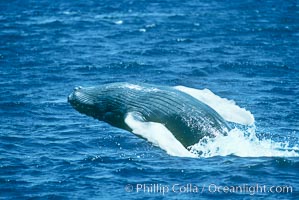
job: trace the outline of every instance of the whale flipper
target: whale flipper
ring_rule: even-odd
[[[196,157],[196,156],[187,150],[173,135],[164,125],[156,122],[149,122],[145,121],[145,119],[140,113],[136,112],[128,112],[125,118],[125,122],[127,126],[131,128],[133,133],[141,137],[146,139],[156,146],[158,146],[167,152],[168,154],[177,156],[179,155],[182,157]]]
[[[222,98],[216,95],[211,91],[207,89],[200,90],[187,87],[183,86],[175,86],[174,88],[191,96],[204,103],[208,105],[212,108],[226,120],[232,122],[244,125],[253,125],[255,120],[254,121],[254,117],[250,112],[245,109],[238,106],[234,101],[226,99],[227,98]]]

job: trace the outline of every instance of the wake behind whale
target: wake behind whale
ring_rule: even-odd
[[[231,137],[240,138],[244,132],[236,128],[232,129],[226,121],[237,123],[251,128],[254,123],[254,117],[250,112],[238,106],[232,101],[221,98],[208,90],[198,90],[181,86],[173,87],[169,87],[146,84],[113,83],[99,86],[82,88],[83,87],[75,88],[74,92],[69,95],[68,100],[75,109],[82,113],[108,123],[113,126],[127,130],[147,140],[166,151],[169,154],[174,156],[195,157],[199,156],[208,157],[218,155],[223,155],[238,154],[238,148],[222,151],[222,142],[229,138],[229,141],[234,141]],[[246,137],[237,142],[243,142],[233,145],[242,148],[242,144],[247,142]],[[298,154],[297,153],[293,151],[287,155],[293,156]],[[243,154],[239,156],[250,156],[250,153]],[[273,156],[273,154],[269,153],[264,156]],[[279,155],[280,151],[273,153]],[[251,132],[249,135],[256,134]],[[269,151],[272,152],[270,147]]]

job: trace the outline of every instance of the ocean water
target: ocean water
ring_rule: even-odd
[[[0,5],[0,185],[0,199],[193,199],[299,199],[299,193],[299,34],[299,3],[295,0],[251,0],[239,1],[181,0],[124,1],[90,0],[65,1],[35,0],[1,0]],[[238,107],[243,108],[254,116],[254,124],[249,126],[238,126],[226,137],[201,141],[190,149],[197,157],[182,157],[170,154],[149,142],[133,134],[80,114],[67,103],[67,97],[77,85],[97,85],[120,81],[137,82],[171,86],[181,85],[199,90],[209,89],[218,97],[233,100]],[[217,104],[228,113],[226,104]]]

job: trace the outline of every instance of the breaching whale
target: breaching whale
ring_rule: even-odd
[[[120,82],[122,83],[113,83],[90,87],[76,87],[72,93],[68,97],[69,103],[79,112],[108,123],[113,126],[135,133],[134,129],[136,128],[130,119],[144,123],[158,123],[163,125],[174,137],[178,141],[186,148],[199,142],[199,140],[205,136],[214,137],[220,134],[225,135],[230,129],[228,124],[219,114],[208,105],[189,95],[179,90],[172,87],[152,85],[150,84],[135,84]],[[136,134],[142,137],[148,137],[138,133]]]

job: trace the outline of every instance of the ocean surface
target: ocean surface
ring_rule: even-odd
[[[55,0],[0,0],[0,199],[194,199],[299,199],[299,2],[295,0],[248,0],[242,1],[188,0],[125,0],[121,1],[95,0]],[[74,110],[66,100],[75,86],[91,86],[120,81],[147,83],[170,86],[181,85],[199,90],[208,89],[218,97],[234,101],[240,108],[244,108],[254,116],[254,126],[237,126],[228,136],[198,143],[193,149],[199,152],[195,158],[171,155],[157,146],[129,132],[114,127],[81,114]],[[225,109],[225,104],[219,104]]]

